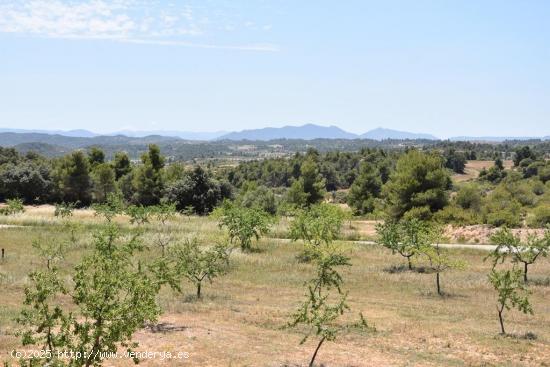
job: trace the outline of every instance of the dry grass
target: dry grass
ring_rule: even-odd
[[[485,277],[491,265],[482,261],[486,253],[470,250],[452,250],[453,255],[468,262],[468,270],[445,273],[442,277],[442,287],[448,296],[440,297],[435,294],[434,275],[411,272],[389,272],[389,267],[402,264],[402,259],[377,246],[362,246],[341,242],[352,259],[353,266],[343,271],[352,312],[344,317],[349,321],[360,312],[379,330],[371,334],[350,334],[333,343],[324,344],[317,361],[327,366],[487,366],[494,365],[517,366],[541,366],[550,361],[550,285],[532,286],[532,300],[535,316],[526,316],[512,310],[505,315],[508,330],[514,334],[534,333],[538,339],[532,340],[499,336],[494,294]],[[312,266],[296,262],[296,256],[301,250],[300,244],[264,238],[259,245],[260,252],[248,254],[233,252],[231,269],[227,276],[217,279],[204,287],[204,300],[196,301],[192,295],[194,291],[191,285],[185,285],[183,295],[164,289],[158,297],[164,312],[159,321],[163,327],[140,330],[135,337],[141,343],[140,350],[177,352],[184,351],[191,355],[186,361],[145,360],[140,363],[145,366],[170,365],[207,366],[305,366],[315,345],[315,338],[300,346],[301,332],[281,328],[304,295],[303,281],[312,276]],[[60,221],[52,218],[48,208],[38,208],[6,222],[27,225],[23,227],[0,228],[0,246],[6,249],[7,257],[0,265],[0,271],[8,276],[3,281],[0,302],[0,360],[11,360],[7,354],[12,348],[22,348],[14,335],[15,327],[13,320],[19,310],[28,271],[43,265],[33,253],[31,246],[32,240],[39,237],[63,238],[67,236]],[[207,218],[180,218],[169,225],[176,237],[197,235],[205,242],[215,241],[223,235],[214,221]],[[82,240],[71,248],[62,266],[67,271],[89,249],[90,233],[99,220],[90,212],[78,211],[74,218],[84,224],[81,230]],[[544,259],[532,267],[532,277],[542,284],[550,277],[550,261]],[[371,233],[372,222],[352,224],[362,232]],[[146,238],[150,241],[159,229],[157,224],[150,224]],[[277,225],[278,234],[283,235],[288,222],[284,220]],[[131,361],[110,361],[105,365],[132,365]]]
[[[486,160],[471,160],[466,163],[465,167],[464,174],[453,174],[452,178],[454,182],[459,182],[470,181],[478,177],[481,170],[484,169],[488,169],[494,165],[494,161]],[[509,160],[505,160],[503,163],[505,169],[511,169],[513,166],[513,161]]]

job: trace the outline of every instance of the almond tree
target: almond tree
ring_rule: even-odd
[[[359,323],[344,325],[337,323],[337,319],[349,309],[346,299],[348,293],[342,290],[343,281],[342,277],[338,271],[338,267],[345,266],[351,266],[350,259],[342,254],[333,246],[327,245],[313,248],[313,259],[316,269],[316,276],[306,283],[307,291],[306,299],[292,316],[291,320],[287,326],[292,327],[305,326],[306,332],[300,344],[304,343],[312,335],[318,336],[319,340],[311,358],[309,366],[313,366],[318,353],[324,342],[336,340],[339,334],[345,331],[353,329],[365,329],[370,328],[361,314]]]
[[[493,269],[489,275],[489,280],[490,282],[498,293],[497,308],[501,331],[501,334],[505,334],[503,315],[504,310],[509,310],[512,308],[516,308],[520,311],[526,314],[533,314],[532,308],[529,302],[528,296],[530,292],[526,288],[525,283],[521,281],[522,274],[521,270],[515,270],[517,269],[498,271]]]
[[[528,283],[528,266],[534,263],[540,257],[547,257],[550,251],[550,229],[545,231],[544,236],[540,237],[533,235],[529,235],[526,241],[522,241],[520,237],[515,235],[507,228],[503,228],[495,233],[490,240],[497,245],[496,249],[488,256],[493,258],[493,267],[500,261],[503,262],[508,256],[512,257],[512,263],[521,263],[523,266],[523,278],[524,282]]]
[[[195,239],[191,240],[187,240],[181,244],[175,245],[171,252],[171,257],[175,263],[175,274],[178,274],[186,278],[196,286],[196,291],[197,299],[201,299],[201,292],[202,282],[207,279],[210,283],[216,277],[225,273],[229,263],[229,250],[227,246],[222,244],[218,244],[209,248],[201,249],[199,242]]]
[[[428,224],[417,219],[408,219],[410,220],[392,221],[388,221],[383,224],[378,224],[376,227],[378,238],[376,242],[391,250],[393,254],[397,253],[407,259],[408,265],[408,269],[412,271],[412,257],[420,253],[423,246],[428,246],[432,244],[432,237],[433,233]]]
[[[461,269],[465,267],[465,263],[458,260],[454,260],[449,257],[449,252],[441,248],[438,243],[421,246],[420,252],[427,257],[429,261],[432,268],[436,275],[436,287],[438,295],[442,296],[443,294],[441,290],[440,281],[440,273],[450,269]]]

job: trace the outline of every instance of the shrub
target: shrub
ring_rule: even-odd
[[[438,222],[447,224],[466,225],[470,225],[479,223],[480,219],[476,213],[472,210],[466,210],[459,206],[450,205],[439,211],[435,213],[434,218]]]
[[[532,212],[532,216],[528,217],[528,225],[533,228],[540,228],[546,226],[550,223],[550,206],[547,204],[536,207]]]
[[[455,200],[460,207],[464,209],[468,209],[479,210],[481,206],[482,201],[482,197],[480,191],[480,187],[475,184],[468,184],[462,186],[458,191]]]

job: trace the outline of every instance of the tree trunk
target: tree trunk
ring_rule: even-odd
[[[436,279],[437,291],[438,295],[442,296],[440,285],[440,274],[438,271],[436,274]]]
[[[502,314],[503,310],[501,308],[499,311],[498,309],[499,320],[501,329],[501,333],[502,335],[506,334],[505,332],[503,320]]]
[[[527,283],[528,281],[528,275],[527,277],[528,269],[528,264],[526,263],[524,263],[524,282]]]
[[[200,299],[201,297],[201,282],[197,282],[197,298]]]
[[[319,342],[316,349],[315,350],[313,355],[309,364],[309,367],[313,367],[315,359],[321,346],[325,340],[325,337],[323,337]]]
[[[408,265],[408,269],[411,270],[412,270],[411,256],[409,256],[407,257]]]

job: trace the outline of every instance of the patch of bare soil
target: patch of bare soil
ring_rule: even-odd
[[[499,228],[494,228],[488,225],[475,225],[461,226],[459,227],[451,225],[446,225],[444,232],[444,236],[449,239],[450,242],[455,243],[472,243],[487,244],[491,243],[490,238]],[[515,235],[519,235],[524,241],[530,235],[542,236],[544,233],[544,229],[520,228],[512,229],[512,231]]]

